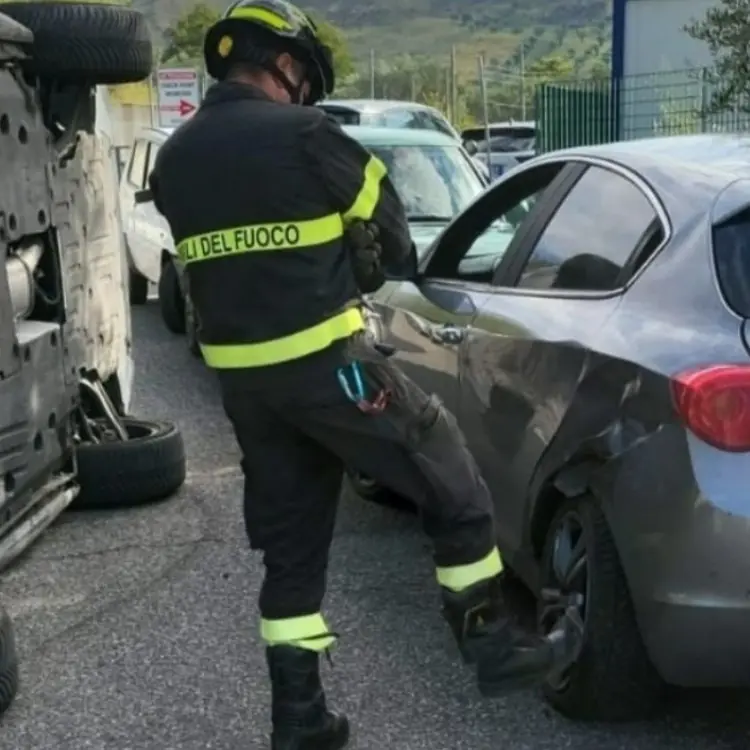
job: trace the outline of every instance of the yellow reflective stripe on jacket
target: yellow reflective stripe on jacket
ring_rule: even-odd
[[[180,257],[186,264],[251,252],[285,250],[297,250],[326,244],[342,237],[343,233],[343,224],[341,216],[336,213],[321,218],[303,221],[271,223],[252,225],[207,233],[187,238],[179,243],[177,249]]]
[[[387,173],[387,169],[382,161],[373,155],[369,160],[365,168],[363,185],[353,204],[343,216],[344,224],[356,220],[370,221],[373,216],[380,198],[381,182]]]
[[[475,563],[457,566],[437,568],[437,579],[440,586],[456,592],[462,591],[477,583],[494,577],[500,574],[503,569],[502,561],[498,549],[494,548],[486,557]]]
[[[217,345],[201,344],[201,350],[206,364],[210,367],[218,369],[234,369],[265,366],[282,363],[303,357],[325,349],[335,341],[347,338],[358,331],[365,330],[365,321],[359,308],[351,308],[315,326],[281,338],[253,344],[231,344]]]
[[[278,620],[261,619],[261,637],[269,645],[293,645],[297,647],[314,651],[322,651],[330,647],[335,641],[335,636],[330,633],[322,615],[317,614]]]

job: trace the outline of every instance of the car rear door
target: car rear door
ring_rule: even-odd
[[[598,363],[597,340],[606,322],[618,308],[624,283],[662,241],[666,231],[657,202],[647,187],[632,174],[606,163],[584,165],[566,194],[558,194],[559,203],[552,213],[534,226],[493,279],[494,286],[474,321],[474,333],[462,359],[461,415],[468,440],[495,498],[499,538],[507,555],[527,548],[529,503],[532,484],[539,462],[557,434],[575,398],[577,408],[596,401],[598,393],[585,393],[587,368]]]
[[[120,202],[123,226],[127,242],[131,262],[142,275],[146,275],[145,266],[147,255],[146,246],[142,234],[139,230],[135,199],[135,193],[144,188],[148,158],[148,140],[144,137],[135,138],[130,155],[130,159],[120,185]]]
[[[153,201],[148,201],[136,204],[134,209],[135,221],[142,251],[143,274],[153,283],[157,283],[161,273],[163,251],[170,248],[172,244],[169,228],[165,219],[158,211]],[[149,144],[144,184],[148,187],[148,178],[153,170],[157,154],[162,144],[157,140],[150,140]]]

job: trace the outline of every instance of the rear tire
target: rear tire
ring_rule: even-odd
[[[175,334],[185,334],[186,328],[185,303],[180,285],[178,273],[172,260],[165,262],[162,268],[158,286],[158,297],[162,318],[168,330]]]
[[[129,296],[131,305],[139,306],[146,304],[148,297],[148,280],[143,276],[134,268],[130,266],[129,273]]]
[[[369,478],[353,470],[347,472],[349,481],[356,494],[361,498],[367,501],[383,506],[406,512],[415,513],[416,509],[413,503],[407,499],[379,485]]]
[[[185,324],[188,347],[188,349],[193,356],[199,359],[203,358],[200,347],[198,331],[199,327],[199,323],[195,309],[188,293],[184,295],[185,311]]]
[[[6,611],[0,605],[0,715],[6,712],[13,702],[17,693],[19,681],[19,670],[14,631],[10,618]]]
[[[126,508],[159,501],[171,495],[181,487],[186,478],[186,460],[182,436],[176,427],[170,423],[152,422],[127,417],[121,420],[130,437],[128,441],[115,441],[80,444],[77,453],[78,478],[81,489],[70,510]]]
[[[628,721],[648,717],[660,703],[665,687],[648,657],[637,623],[627,582],[612,535],[602,512],[594,499],[585,495],[564,503],[556,514],[547,532],[542,561],[542,587],[547,588],[566,588],[559,585],[560,575],[555,573],[555,561],[559,572],[562,567],[562,554],[565,549],[582,547],[583,565],[575,579],[583,577],[584,604],[581,612],[584,625],[583,647],[579,659],[559,682],[548,681],[543,688],[544,697],[557,711],[572,719],[598,721]],[[540,631],[549,632],[558,613],[550,612],[549,603],[539,602],[538,614]],[[568,586],[566,593],[577,591],[582,587]],[[574,542],[565,542],[563,538],[571,538]]]
[[[153,49],[146,19],[141,13],[126,7],[101,4],[32,2],[11,2],[2,4],[2,12],[28,28],[34,35],[31,58],[23,63],[28,72],[41,77],[63,82],[81,84],[121,84],[141,81],[150,75],[153,64]]]

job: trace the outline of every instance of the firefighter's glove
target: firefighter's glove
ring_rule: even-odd
[[[344,241],[351,255],[353,272],[359,290],[363,293],[375,292],[386,281],[381,266],[382,247],[378,241],[379,231],[376,224],[357,221],[348,226],[344,235]]]

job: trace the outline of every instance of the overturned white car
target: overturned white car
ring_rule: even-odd
[[[133,374],[127,264],[118,205],[114,149],[102,85],[139,81],[151,74],[152,48],[144,17],[122,6],[76,3],[11,2],[0,5],[0,248],[3,258],[0,275],[0,569],[13,562],[66,507],[121,507],[153,501],[171,495],[185,480],[185,455],[181,436],[173,425],[128,417]],[[10,705],[16,690],[18,669],[10,621],[0,607],[0,714]]]

